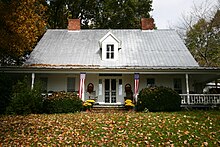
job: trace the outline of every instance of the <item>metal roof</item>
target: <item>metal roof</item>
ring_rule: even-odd
[[[174,30],[162,30],[144,31],[136,29],[124,30],[123,29],[117,30],[89,30],[71,31],[65,30],[49,29],[44,35],[32,52],[29,58],[24,65],[26,66],[49,67],[67,67],[71,68],[78,67],[88,67],[110,68],[141,67],[161,67],[184,68],[194,68],[199,66],[186,47],[183,42],[178,35]],[[99,45],[99,40],[105,36],[109,31],[121,41],[121,48],[119,51],[118,60],[114,61],[103,61],[101,58],[101,51]]]

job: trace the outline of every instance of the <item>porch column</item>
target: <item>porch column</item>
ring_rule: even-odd
[[[187,99],[187,103],[190,104],[190,100],[189,91],[189,79],[188,74],[185,75],[186,81],[186,85]]]
[[[34,87],[35,77],[35,73],[32,73],[32,78],[31,85],[31,89],[32,91]]]
[[[79,92],[79,97],[83,100],[81,101],[85,101],[84,90],[85,92],[85,81],[86,73],[80,73],[80,79]]]

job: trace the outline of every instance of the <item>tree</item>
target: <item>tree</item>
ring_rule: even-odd
[[[49,11],[48,18],[49,16],[48,22],[49,28],[54,28],[54,29],[58,28],[62,29],[66,29],[67,27],[68,10],[66,6],[65,5],[65,1],[63,0],[57,0],[55,1],[51,1],[49,2],[49,6],[48,6],[49,8],[48,13]]]
[[[211,5],[208,0],[207,2],[199,6],[194,5],[194,11],[190,13],[189,17],[183,17],[183,27],[178,27],[185,31],[185,35],[181,34],[185,41],[186,46],[187,46],[194,57],[201,66],[220,66],[220,17],[220,13],[219,6],[217,5]]]
[[[101,0],[66,0],[60,1],[62,0],[57,0],[55,1],[51,1],[49,6],[51,15],[50,26],[53,28],[67,28],[67,18],[80,18],[81,20],[82,28],[107,28],[118,29],[125,28],[123,29],[130,28],[140,28],[140,17],[150,17],[149,13],[152,9],[152,0],[113,0],[109,1]],[[53,15],[57,15],[61,19],[56,19]],[[56,12],[61,12],[59,14]]]
[[[9,1],[0,1],[0,35],[1,33],[0,40],[0,65],[6,65],[10,64],[11,65],[15,64],[19,65],[21,62],[23,56],[32,51],[32,49],[35,45],[41,36],[42,36],[46,29],[46,2],[43,0],[27,0],[13,1],[7,0]]]
[[[150,17],[149,13],[152,9],[151,8],[152,1],[150,0],[138,0],[140,1],[134,0],[126,0],[128,1],[120,0],[114,0],[110,1],[102,1],[98,4],[100,5],[98,11],[99,10],[96,14],[96,18],[94,22],[95,23],[95,27],[100,28],[109,28],[120,29],[139,28],[140,26],[140,18],[143,17]]]
[[[209,22],[203,19],[200,19],[186,34],[186,39],[185,39],[187,47],[188,47],[193,55],[200,65],[205,66],[220,66],[220,30],[219,23],[216,27],[214,23],[215,22],[216,22],[214,19]]]

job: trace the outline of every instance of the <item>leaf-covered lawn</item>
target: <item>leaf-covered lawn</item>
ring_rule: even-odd
[[[184,111],[186,112],[162,113],[86,113],[64,114],[54,114],[50,115],[44,114],[40,115],[14,116],[0,116],[0,146],[58,146],[70,145],[73,146],[131,146],[165,146],[163,145],[172,146],[188,145],[205,146],[220,146],[220,111]]]

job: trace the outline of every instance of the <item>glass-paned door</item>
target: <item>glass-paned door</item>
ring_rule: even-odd
[[[105,79],[105,103],[116,103],[116,79]]]

